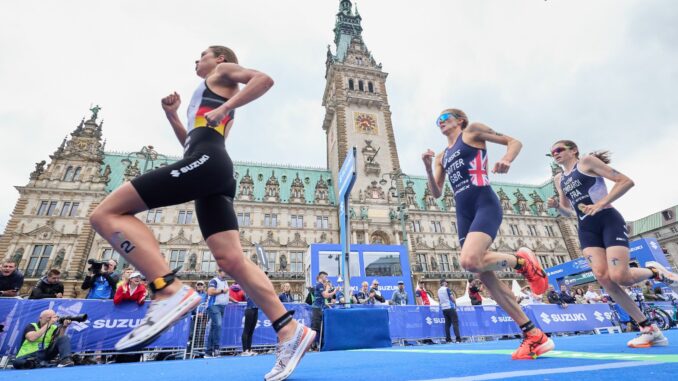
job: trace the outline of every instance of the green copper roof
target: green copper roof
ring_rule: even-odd
[[[507,183],[492,183],[492,187],[496,193],[501,189],[506,193],[515,212],[519,212],[514,205],[517,199],[515,194],[519,190],[527,200],[527,205],[532,209],[532,213],[536,215],[536,209],[530,205],[534,202],[529,194],[535,192],[545,202],[555,194],[551,181],[548,181],[540,185],[513,184]],[[422,176],[409,176],[409,179],[414,183],[412,186],[416,195],[416,201],[420,209],[425,209],[424,196],[425,190],[427,186],[427,178]],[[439,207],[444,211],[444,205],[442,197],[436,201]],[[553,210],[548,210],[549,215],[555,216],[558,214]],[[450,187],[446,180],[445,187]]]
[[[642,234],[659,228],[664,225],[662,214],[665,211],[661,211],[650,215],[635,221],[631,222],[632,228],[632,235],[634,236]],[[678,206],[674,206],[666,209],[664,210],[672,212],[673,218],[678,214]]]
[[[321,178],[328,184],[328,196],[330,205],[337,205],[331,178],[331,172],[326,169],[295,166],[288,166],[276,164],[265,164],[234,162],[239,189],[240,181],[248,172],[254,184],[253,196],[255,201],[262,201],[265,193],[265,185],[274,174],[279,184],[279,192],[280,202],[284,203],[288,202],[294,180],[298,177],[304,187],[304,195],[307,204],[314,204],[316,185]],[[105,190],[111,192],[123,183],[125,176],[125,171],[136,162],[136,166],[141,173],[179,161],[179,157],[167,157],[160,155],[154,161],[146,160],[146,155],[138,155],[122,152],[106,152],[101,171],[104,171],[107,164],[111,167],[110,180]]]

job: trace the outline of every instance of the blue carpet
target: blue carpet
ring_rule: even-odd
[[[344,381],[379,380],[396,381],[403,380],[470,380],[487,379],[554,380],[577,380],[674,379],[678,367],[678,329],[665,332],[672,346],[643,349],[630,349],[625,344],[634,334],[576,336],[555,338],[556,351],[535,361],[512,361],[509,354],[520,344],[517,340],[480,343],[455,344],[314,353],[307,354],[290,380],[340,380]],[[262,380],[273,364],[272,354],[253,357],[228,357],[206,360],[172,361],[73,367],[71,368],[0,372],[1,377],[5,380],[49,381],[68,380],[126,381],[131,380],[176,381],[183,380]]]

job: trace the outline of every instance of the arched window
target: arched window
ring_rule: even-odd
[[[364,91],[364,85],[362,80],[360,80],[358,84],[358,86],[360,91]]]
[[[374,93],[374,87],[372,82],[368,82],[368,90],[370,93]]]
[[[78,181],[80,176],[81,171],[81,167],[77,167],[75,170],[73,178],[73,181]]]
[[[64,176],[63,181],[69,182],[73,181],[74,174],[74,170],[72,166],[68,166],[68,168],[67,168]]]
[[[354,83],[353,79],[349,79],[348,83],[349,89],[350,90],[354,90]]]

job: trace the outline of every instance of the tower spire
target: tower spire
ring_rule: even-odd
[[[361,18],[356,9],[355,14],[352,10],[353,6],[350,0],[341,0],[339,6],[339,11],[336,16],[336,21],[334,30],[335,36],[334,40],[336,47],[336,59],[341,62],[345,57],[349,46],[353,38],[358,38],[362,40],[361,32],[362,34]]]

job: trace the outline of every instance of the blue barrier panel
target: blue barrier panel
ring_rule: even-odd
[[[244,313],[245,305],[232,303],[226,306],[222,323],[222,333],[220,341],[220,346],[229,348],[242,346],[242,333],[244,325]],[[260,345],[275,345],[277,342],[277,336],[271,325],[271,321],[264,315],[261,309],[259,309],[259,315],[252,342],[253,346]],[[287,310],[295,310],[294,318],[301,323],[310,326],[311,316],[310,306],[306,304],[290,303],[284,303]],[[208,338],[209,332],[206,332]]]
[[[557,305],[547,304],[536,304],[523,307],[525,311],[538,328],[545,332],[560,332],[589,331],[599,328],[614,326],[612,319],[613,314],[608,304],[599,303],[597,304],[571,304],[564,308]]]
[[[464,306],[456,308],[459,318],[460,333],[463,337],[474,336],[499,336],[520,334],[521,330],[511,317],[499,306]]]
[[[2,354],[12,354],[17,352],[23,340],[22,334],[25,326],[33,322],[38,322],[39,313],[47,309],[52,309],[60,316],[76,315],[84,313],[88,314],[88,320],[82,323],[74,322],[70,325],[67,333],[71,338],[71,343],[73,352],[92,351],[112,351],[116,342],[140,323],[148,307],[147,305],[139,306],[134,303],[124,303],[116,306],[109,300],[57,299],[44,299],[40,300],[20,300],[21,312],[13,321],[9,339],[5,342],[2,348]],[[186,348],[190,327],[190,317],[186,317],[180,321],[158,338],[149,348],[169,347],[176,348]],[[0,305],[6,304],[2,299]]]
[[[388,327],[389,317],[389,311],[385,308],[352,308],[348,309],[328,309],[323,312],[323,341],[322,350],[325,351],[372,348],[382,348],[391,346],[391,338]]]
[[[4,331],[0,333],[0,354],[8,353],[10,340],[12,341],[16,340],[15,336],[20,334],[16,328],[16,323],[17,319],[21,314],[23,304],[21,299],[0,298],[0,324],[4,325]]]

